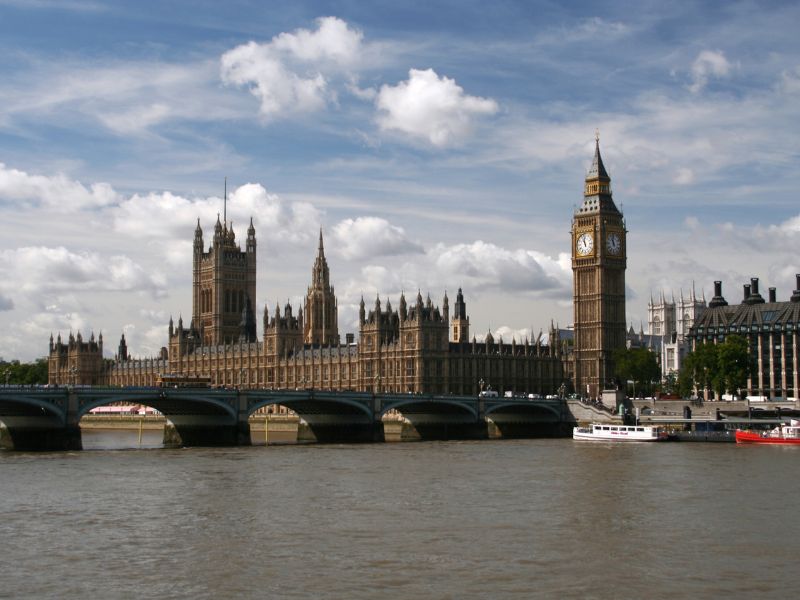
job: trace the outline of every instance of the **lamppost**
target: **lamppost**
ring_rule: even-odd
[[[9,385],[9,381],[11,373],[10,369],[6,369],[3,371],[3,375],[5,379],[5,386],[8,387]]]
[[[77,367],[73,366],[70,368],[70,372],[72,379],[72,386],[74,387],[77,383],[77,375],[78,371]]]
[[[375,387],[374,389],[376,394],[380,394],[380,374],[376,374],[374,378],[375,382]]]
[[[243,388],[242,387],[244,376],[245,371],[242,367],[239,371],[239,389]]]
[[[480,393],[482,394],[484,390],[485,381],[481,378],[478,383],[479,383],[479,385]]]

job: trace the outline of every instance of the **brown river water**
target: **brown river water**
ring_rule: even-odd
[[[325,445],[175,450],[159,449],[161,432],[144,432],[143,449],[122,449],[139,445],[135,432],[85,431],[83,452],[37,454],[0,452],[0,598],[323,598],[362,599],[385,598],[793,598],[800,552],[800,448],[738,447],[733,444],[678,443],[610,445],[559,439],[352,445]]]

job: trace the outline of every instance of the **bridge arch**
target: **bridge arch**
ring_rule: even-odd
[[[199,411],[206,414],[221,414],[233,420],[237,419],[237,411],[235,405],[227,398],[211,391],[199,390],[132,390],[120,389],[112,390],[94,391],[86,397],[79,400],[79,406],[77,414],[78,419],[88,414],[92,409],[120,402],[132,404],[140,404],[156,409],[166,417],[187,413],[186,406],[187,401],[192,407],[193,411]]]
[[[547,412],[553,415],[554,419],[560,419],[562,414],[559,406],[548,404],[533,402],[509,402],[507,403],[500,403],[486,407],[485,414],[488,418],[492,413],[522,413]]]
[[[443,408],[449,409],[446,412],[453,414],[464,414],[478,421],[479,415],[475,406],[462,400],[439,396],[422,396],[408,395],[385,400],[381,409],[381,416],[386,415],[391,410],[396,410],[405,415],[405,413],[422,414],[435,414]]]
[[[248,412],[249,416],[264,407],[272,405],[285,406],[301,416],[326,413],[339,414],[356,414],[371,419],[372,413],[369,407],[365,402],[346,398],[333,399],[323,398],[314,398],[275,394],[267,398],[259,398],[248,405]]]

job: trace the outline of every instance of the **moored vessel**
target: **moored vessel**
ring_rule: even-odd
[[[771,444],[800,445],[800,421],[792,419],[789,425],[780,425],[768,431],[737,430],[735,436],[737,443],[748,444]]]
[[[649,442],[662,440],[666,439],[666,434],[661,431],[659,427],[636,425],[624,425],[592,424],[585,427],[573,427],[573,439],[584,441],[641,442]]]

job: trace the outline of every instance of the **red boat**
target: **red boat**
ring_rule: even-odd
[[[769,431],[761,432],[737,430],[735,434],[736,443],[767,444],[800,445],[800,421],[792,419],[790,425],[780,425]]]

